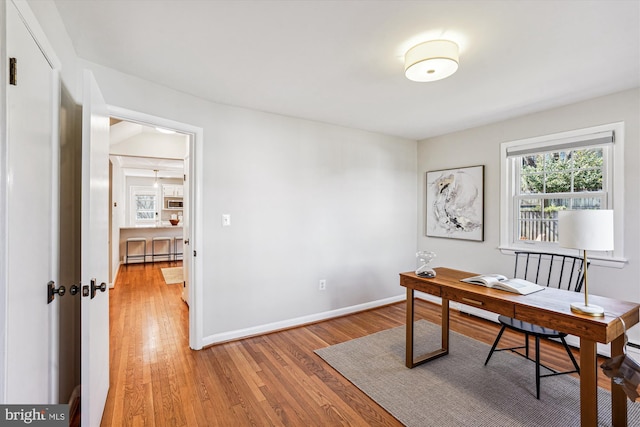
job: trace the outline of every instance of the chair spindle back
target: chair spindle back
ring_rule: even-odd
[[[583,258],[574,256],[548,253],[530,252],[523,252],[519,251],[514,253],[516,255],[514,277],[521,278],[538,284],[544,286],[573,291],[577,292],[581,291],[584,280]],[[589,265],[589,261],[587,260],[587,269]]]

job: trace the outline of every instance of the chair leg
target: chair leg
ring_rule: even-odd
[[[579,372],[580,374],[580,369],[575,358],[572,353],[564,338],[565,337],[560,337],[561,341],[569,356],[578,374]]]
[[[536,372],[535,370],[536,378],[536,397],[539,401],[540,397],[540,339],[537,335],[535,338],[535,362],[536,368],[535,366]]]
[[[507,327],[503,325],[496,338],[486,360],[484,364],[486,366],[489,361],[499,342],[503,333]]]
[[[530,359],[529,354],[529,334],[525,332],[524,334],[525,338],[525,345],[524,343],[525,351],[525,355],[527,359]]]

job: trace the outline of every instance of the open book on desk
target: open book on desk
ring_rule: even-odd
[[[532,282],[523,279],[515,278],[510,279],[500,274],[485,274],[462,279],[463,282],[485,286],[487,287],[525,295],[545,289],[544,287]]]

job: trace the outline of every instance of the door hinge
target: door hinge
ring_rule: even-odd
[[[197,255],[197,253],[195,249],[193,252],[193,256],[196,257]]]
[[[185,181],[186,183],[187,177],[185,173],[183,176],[183,181]]]
[[[9,58],[9,84],[12,85],[17,85],[17,59],[15,58]]]

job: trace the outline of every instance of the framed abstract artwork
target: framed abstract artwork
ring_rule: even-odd
[[[484,241],[484,165],[427,172],[426,181],[426,235],[430,237],[438,237],[479,241]]]

